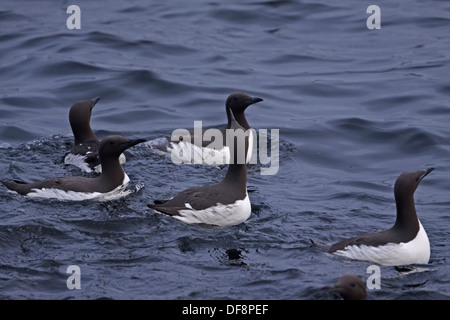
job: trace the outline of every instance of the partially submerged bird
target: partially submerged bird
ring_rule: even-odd
[[[334,285],[331,289],[336,292],[341,296],[343,300],[367,300],[367,294],[366,287],[364,283],[358,276],[350,274],[342,276]]]
[[[185,134],[173,134],[170,140],[161,142],[160,138],[148,143],[157,149],[162,149],[171,153],[171,157],[177,161],[187,164],[192,163],[211,165],[229,164],[230,160],[230,152],[225,140],[226,136],[225,132],[226,128],[230,126],[232,117],[242,126],[244,130],[249,130],[249,146],[247,156],[247,164],[250,160],[252,153],[254,140],[253,133],[245,116],[245,110],[250,106],[264,100],[258,97],[252,97],[243,92],[236,92],[229,95],[226,101],[227,126],[221,129],[215,129],[213,128],[202,130],[200,139],[195,139],[195,130],[184,130]],[[216,134],[223,138],[216,141]]]
[[[379,232],[365,234],[340,241],[330,246],[323,247],[330,253],[357,260],[366,261],[387,266],[395,266],[413,264],[428,264],[430,256],[430,245],[428,237],[420,221],[417,216],[414,200],[414,193],[420,183],[434,168],[431,168],[426,170],[413,172],[404,172],[397,178],[394,189],[397,213],[396,221],[392,228]]]
[[[248,151],[248,131],[245,131],[232,117],[227,133],[231,136],[235,133],[238,137],[231,142],[230,149],[233,155],[226,174],[222,181],[217,184],[199,187],[193,187],[179,193],[171,199],[166,201],[157,201],[153,204],[147,205],[152,209],[160,213],[169,215],[186,223],[192,224],[192,223],[212,225],[224,227],[235,225],[245,221],[251,216],[251,206],[246,187],[247,178],[246,163],[246,154]]]
[[[90,100],[84,100],[76,101],[71,107],[69,113],[69,120],[74,137],[74,143],[72,149],[64,158],[64,163],[74,165],[86,172],[101,172],[101,168],[98,150],[100,141],[99,140],[91,129],[90,122],[92,110],[101,97],[97,97]],[[121,164],[125,163],[126,159],[122,153],[119,159]]]
[[[62,200],[70,200],[77,201],[91,199],[109,200],[129,194],[123,192],[130,180],[124,171],[119,161],[119,157],[122,152],[131,147],[147,140],[141,139],[131,140],[116,135],[103,138],[98,148],[100,162],[103,168],[101,175],[95,178],[81,177],[73,177],[69,176],[54,178],[28,183],[17,181],[12,182],[0,181],[7,188],[11,191],[24,196],[35,198],[54,198]]]

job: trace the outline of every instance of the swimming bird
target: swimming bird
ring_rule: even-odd
[[[238,124],[236,120],[232,116],[227,133],[231,141],[227,144],[230,148],[233,158],[228,167],[226,175],[219,183],[212,185],[190,188],[179,193],[170,200],[156,202],[147,206],[159,213],[165,214],[189,224],[204,224],[225,227],[236,225],[247,220],[251,214],[251,204],[248,196],[246,184],[247,180],[246,161],[246,154],[248,151],[248,131],[244,131],[242,126]],[[232,137],[234,133],[237,137]]]
[[[379,232],[365,234],[340,241],[326,248],[328,252],[334,254],[352,259],[366,261],[387,266],[393,266],[415,264],[428,264],[430,256],[430,245],[428,237],[417,215],[414,200],[414,194],[421,181],[435,168],[430,168],[426,170],[413,172],[403,172],[397,179],[394,187],[394,191],[397,213],[395,224],[389,229]]]
[[[339,293],[343,300],[367,300],[367,294],[366,287],[363,281],[358,276],[351,274],[346,274],[341,277],[331,288],[335,292]]]
[[[245,110],[250,106],[264,100],[258,97],[252,97],[243,92],[234,92],[228,96],[225,104],[227,117],[227,126],[217,131],[214,133],[209,129],[200,131],[201,136],[199,140],[195,138],[195,130],[187,131],[187,134],[180,134],[167,140],[163,139],[157,139],[149,143],[153,147],[159,150],[164,150],[171,153],[172,159],[176,159],[183,163],[198,163],[209,165],[215,165],[228,164],[230,161],[230,152],[225,140],[226,136],[226,128],[229,128],[232,116],[245,130],[251,129],[245,115]],[[252,155],[254,137],[252,130],[249,130],[249,146],[247,156],[247,163],[249,162]],[[214,137],[207,137],[206,132],[211,133]],[[216,141],[215,133],[220,139]]]
[[[146,141],[145,139],[130,140],[120,136],[115,135],[106,137],[102,139],[98,148],[100,161],[103,168],[102,172],[99,176],[94,178],[84,177],[73,177],[69,176],[54,178],[28,183],[17,181],[12,182],[0,181],[7,188],[11,191],[23,196],[35,198],[54,198],[62,200],[71,200],[75,201],[91,199],[111,199],[128,194],[122,192],[130,181],[128,175],[124,172],[119,160],[120,154],[129,148],[139,143]]]
[[[74,165],[86,172],[93,172],[91,171],[101,172],[101,168],[98,151],[98,147],[100,142],[92,130],[90,124],[92,110],[101,97],[97,97],[90,100],[82,100],[74,102],[69,111],[69,121],[74,137],[74,141],[72,149],[64,158],[64,163]],[[125,163],[126,159],[122,153],[119,159],[121,164]]]

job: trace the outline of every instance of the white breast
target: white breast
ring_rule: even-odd
[[[357,246],[355,245],[348,246],[343,250],[338,250],[333,254],[357,260],[367,261],[381,265],[388,266],[396,266],[414,264],[426,264],[429,262],[430,254],[430,246],[428,237],[423,227],[419,221],[420,228],[418,233],[414,239],[406,243],[389,243],[385,245],[376,247],[364,245]]]
[[[247,193],[246,196],[243,200],[239,200],[232,204],[224,205],[219,203],[212,207],[202,210],[194,210],[187,202],[185,205],[187,209],[179,211],[180,216],[173,216],[176,218],[186,223],[192,224],[193,223],[200,223],[225,227],[236,225],[247,220],[251,214],[251,205]]]

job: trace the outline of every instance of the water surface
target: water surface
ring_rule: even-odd
[[[416,209],[431,242],[431,261],[421,272],[401,273],[391,267],[381,267],[381,290],[369,290],[369,299],[449,299],[448,261],[450,133],[449,37],[450,9],[449,1],[423,1],[381,2],[381,30],[367,30],[366,23],[368,2],[352,0],[340,1],[227,1],[122,1],[106,2],[78,1],[82,13],[81,30],[68,30],[66,26],[68,1],[2,1],[0,8],[0,179],[30,180],[81,174],[77,168],[63,165],[64,154],[70,150],[73,138],[68,121],[68,111],[73,101],[102,96],[92,114],[91,125],[99,138],[112,134],[151,140],[170,135],[175,128],[192,128],[195,120],[202,120],[205,127],[222,126],[226,121],[224,102],[229,93],[240,90],[265,99],[247,110],[248,122],[256,129],[280,129],[280,166],[277,175],[260,175],[260,164],[250,166],[248,174],[252,214],[248,222],[226,229],[188,225],[147,210],[147,204],[192,186],[214,183],[222,178],[227,168],[172,164],[171,159],[141,144],[126,152],[128,160],[124,167],[136,192],[119,201],[71,203],[24,199],[0,189],[0,299],[305,299],[335,299],[326,288],[345,273],[354,273],[367,280],[369,263],[344,260],[321,252],[310,246],[310,238],[326,244],[361,233],[388,229],[395,221],[394,182],[401,172],[436,167],[416,191]],[[69,290],[66,285],[68,265],[80,266],[82,290]]]

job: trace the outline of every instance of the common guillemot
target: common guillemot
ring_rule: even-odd
[[[159,138],[148,143],[151,147],[165,152],[169,152],[173,158],[179,159],[183,163],[197,163],[195,159],[200,159],[202,164],[211,164],[215,165],[226,164],[230,163],[230,152],[225,140],[226,136],[225,129],[230,127],[232,116],[242,126],[244,130],[249,130],[249,146],[247,156],[247,163],[249,162],[252,155],[254,140],[253,133],[245,115],[245,110],[251,105],[263,101],[263,99],[258,97],[252,97],[243,92],[236,92],[229,95],[225,104],[228,124],[225,128],[219,129],[222,140],[218,143],[221,149],[212,148],[213,142],[205,137],[205,132],[212,129],[200,130],[201,138],[197,142],[195,138],[196,133],[195,130],[188,130],[186,135],[177,135],[175,139],[170,138],[167,140]]]
[[[396,221],[392,228],[379,232],[365,234],[340,241],[330,246],[323,246],[329,253],[357,260],[367,261],[381,265],[390,266],[397,266],[413,264],[428,264],[430,256],[430,245],[428,237],[420,221],[417,216],[414,200],[414,193],[420,183],[434,168],[431,168],[423,171],[411,172],[404,172],[397,178],[394,189],[397,213]]]
[[[65,156],[64,161],[65,164],[75,165],[86,172],[101,172],[101,168],[98,150],[100,141],[91,129],[90,122],[92,110],[101,97],[97,97],[90,100],[84,100],[76,101],[71,107],[69,113],[69,121],[74,137],[74,142],[71,151]],[[119,158],[121,164],[125,163],[126,159],[125,155],[121,154]]]
[[[343,300],[367,300],[367,294],[366,287],[364,283],[361,278],[356,275],[350,274],[346,274],[341,277],[331,288],[331,289],[339,294]]]
[[[108,200],[114,199],[129,194],[123,191],[130,180],[124,171],[119,161],[119,156],[127,149],[146,140],[142,139],[130,140],[120,136],[109,136],[102,139],[98,148],[100,161],[103,169],[101,175],[95,178],[81,177],[61,177],[49,179],[28,183],[18,181],[12,182],[0,181],[3,184],[11,191],[27,197],[36,198],[54,198],[62,200],[69,200],[78,201],[91,199]]]
[[[238,138],[234,138],[229,148],[233,154],[233,159],[228,166],[227,172],[222,181],[217,184],[199,187],[193,187],[179,193],[168,201],[157,201],[153,204],[147,205],[152,209],[160,213],[169,215],[186,223],[193,224],[205,224],[226,227],[238,224],[247,220],[251,214],[251,205],[246,186],[247,179],[246,162],[246,155],[248,151],[248,130],[244,131],[243,127],[238,124],[236,120],[231,116],[228,132],[245,134],[245,147],[245,155],[242,154],[242,143],[237,142]]]

